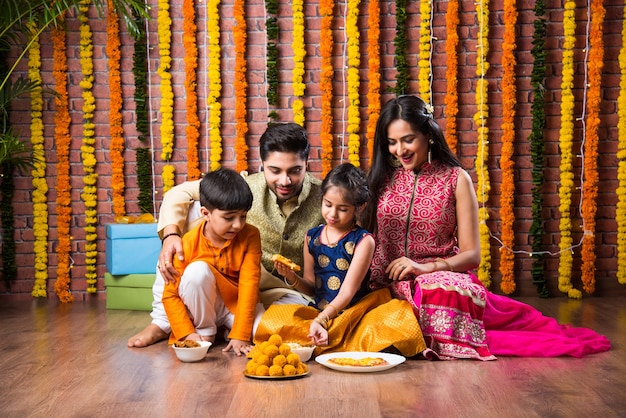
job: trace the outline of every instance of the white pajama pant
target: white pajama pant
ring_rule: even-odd
[[[182,274],[179,286],[179,295],[186,307],[198,334],[202,336],[213,336],[217,334],[218,327],[222,326],[230,330],[233,326],[234,316],[225,305],[219,292],[214,274],[208,265],[204,261],[191,262]],[[153,287],[152,322],[168,334],[172,331],[162,302],[164,283],[163,278],[157,268],[156,279]],[[256,331],[262,315],[265,310],[261,303],[257,303],[255,310],[255,319],[253,325],[253,336]]]

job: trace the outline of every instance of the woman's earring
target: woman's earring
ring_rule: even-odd
[[[401,166],[401,165],[400,161],[396,158],[392,156],[391,158],[390,156],[390,163],[392,167],[396,168]]]
[[[429,139],[428,144],[429,142],[429,145],[427,157],[428,163],[431,164],[431,147],[433,144],[434,143],[432,139]]]

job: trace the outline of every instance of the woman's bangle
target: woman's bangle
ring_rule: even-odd
[[[162,244],[168,238],[172,236],[178,236],[180,239],[181,235],[177,232],[173,232],[171,233],[165,234],[161,240]]]
[[[291,288],[295,288],[299,283],[299,279],[297,275],[295,275],[295,280],[293,284],[290,284],[285,276],[284,275],[283,280],[288,287]]]
[[[450,271],[454,272],[454,270],[448,261],[442,258],[437,258],[435,261],[439,262],[440,261],[444,263],[448,271]]]

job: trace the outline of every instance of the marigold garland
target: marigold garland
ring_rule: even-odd
[[[600,124],[599,109],[601,101],[601,83],[604,53],[603,40],[603,26],[605,11],[602,0],[591,0],[591,24],[589,41],[590,45],[588,65],[589,88],[587,94],[587,115],[584,150],[584,174],[582,210],[582,216],[584,223],[584,234],[582,249],[582,267],[581,265],[583,288],[587,294],[592,294],[595,290],[595,264],[596,260],[595,247],[595,234],[597,206],[596,201],[598,193],[598,183],[599,179],[597,166],[598,150],[598,129]]]
[[[347,131],[349,136],[348,145],[348,160],[358,168],[360,165],[360,125],[361,121],[360,114],[360,99],[359,95],[360,79],[359,73],[360,61],[360,35],[358,25],[359,5],[361,0],[348,0],[348,6],[346,24],[348,56],[348,99],[349,103],[348,112],[348,120]]]
[[[33,191],[32,195],[33,209],[33,225],[34,243],[33,250],[35,258],[34,264],[35,278],[32,293],[32,297],[47,297],[48,265],[48,214],[47,197],[48,187],[46,179],[46,164],[44,126],[42,118],[43,106],[41,67],[41,48],[38,37],[36,35],[29,50],[28,76],[30,81],[35,84],[30,93],[31,113],[31,122],[30,126],[33,160],[32,179]],[[36,34],[36,25],[31,25],[31,34]]]
[[[504,0],[504,21],[505,27],[504,32],[502,60],[503,73],[502,80],[502,144],[500,164],[502,172],[502,181],[500,199],[500,212],[502,232],[501,236],[503,247],[500,253],[500,270],[502,277],[500,288],[506,295],[514,292],[516,287],[514,273],[514,254],[512,250],[514,246],[514,232],[513,225],[515,220],[514,211],[514,167],[513,156],[515,136],[515,126],[514,122],[516,101],[515,69],[516,61],[514,51],[516,46],[515,37],[515,27],[517,20],[517,13],[514,0]]]
[[[618,151],[617,156],[619,161],[617,174],[618,184],[616,192],[618,197],[618,201],[616,209],[617,234],[617,279],[620,284],[626,284],[626,7],[622,27],[622,44],[618,58],[620,67],[620,91],[618,99]]]
[[[235,73],[234,78],[235,100],[235,127],[236,133],[235,144],[236,170],[240,172],[248,169],[247,155],[248,149],[246,138],[248,132],[247,113],[247,90],[248,84],[246,78],[247,66],[246,53],[247,27],[245,17],[245,0],[235,0],[234,5],[234,9],[235,25],[233,29],[233,34],[235,46]]]
[[[110,144],[110,155],[112,168],[111,181],[111,185],[113,197],[113,211],[116,219],[125,216],[125,209],[124,192],[125,188],[123,151],[125,146],[124,139],[122,112],[123,98],[122,94],[120,69],[121,65],[121,43],[119,30],[119,17],[116,11],[112,0],[108,0],[106,53],[107,57],[108,67],[110,99],[110,107],[109,112],[111,143]]]
[[[366,134],[368,154],[370,158],[373,154],[374,135],[376,126],[381,110],[381,98],[380,89],[381,85],[380,64],[380,5],[379,0],[370,0],[368,6],[368,74],[369,78],[367,95],[368,101],[368,105],[367,109],[368,119]]]
[[[333,148],[333,137],[332,133],[333,123],[332,109],[333,91],[333,83],[334,69],[332,63],[332,52],[334,44],[332,28],[332,24],[334,16],[333,12],[335,4],[333,0],[320,0],[319,7],[319,12],[321,16],[320,31],[320,57],[321,61],[320,76],[321,106],[321,124],[320,131],[321,153],[320,157],[322,166],[321,177],[325,178],[332,168]]]
[[[582,298],[582,292],[572,286],[571,279],[573,263],[573,255],[571,250],[573,242],[572,235],[572,225],[570,208],[572,200],[572,192],[574,188],[573,157],[572,153],[574,134],[574,106],[575,102],[573,93],[574,81],[574,62],[575,32],[576,28],[575,15],[576,4],[574,0],[566,0],[564,7],[563,25],[564,37],[562,60],[561,105],[561,121],[559,141],[559,148],[561,153],[560,170],[559,203],[560,221],[559,219],[560,240],[559,245],[560,251],[558,273],[559,271],[558,287],[560,292],[567,293],[570,298],[577,299]]]
[[[482,0],[476,3],[476,9],[479,26],[477,42],[477,64],[476,73],[478,77],[476,89],[476,97],[477,111],[474,116],[474,121],[478,127],[478,142],[476,163],[477,183],[477,197],[479,205],[479,224],[481,259],[477,272],[478,277],[488,289],[491,284],[491,261],[490,232],[487,222],[489,218],[489,212],[485,206],[488,200],[491,187],[489,182],[488,161],[489,130],[486,124],[489,114],[489,108],[487,104],[488,90],[488,82],[485,77],[489,64],[486,58],[489,50],[488,39],[489,26],[488,25],[489,17],[488,0]]]
[[[432,37],[430,28],[431,24],[432,6],[431,0],[420,0],[420,30],[419,53],[419,59],[418,63],[419,71],[418,75],[419,85],[419,93],[422,99],[427,103],[431,104],[431,45]]]
[[[185,102],[186,108],[186,122],[185,132],[187,143],[187,172],[188,180],[195,180],[201,178],[201,173],[199,167],[199,152],[198,148],[200,135],[200,121],[198,115],[198,108],[197,104],[198,96],[196,90],[197,86],[198,50],[196,39],[197,28],[196,23],[195,0],[183,0],[182,8],[183,18],[183,45],[185,53],[183,60],[185,64],[185,88],[186,98]]]
[[[69,159],[70,153],[71,136],[69,130],[71,120],[69,112],[69,102],[67,85],[66,32],[60,26],[52,29],[51,33],[53,48],[53,75],[55,82],[55,97],[56,111],[54,117],[55,128],[54,133],[57,160],[56,187],[57,192],[56,205],[58,244],[56,248],[57,258],[57,276],[54,286],[55,292],[61,302],[65,303],[72,302],[74,298],[70,291],[71,249],[70,223],[71,219],[71,200],[70,163]]]
[[[174,101],[174,96],[172,84],[171,75],[169,71],[171,67],[171,40],[172,34],[170,29],[172,22],[169,12],[170,7],[169,0],[158,0],[158,10],[157,19],[159,46],[159,53],[160,59],[157,71],[161,81],[160,88],[161,95],[160,104],[160,111],[162,119],[160,128],[162,149],[161,158],[164,161],[170,161],[173,152],[174,144],[174,123],[173,119]],[[164,166],[162,174],[163,184],[163,191],[167,192],[174,183],[170,177],[175,170],[173,166],[168,164]]]
[[[446,31],[447,35],[445,47],[446,53],[446,81],[447,85],[444,100],[444,114],[446,121],[446,140],[452,151],[456,153],[458,141],[457,132],[458,100],[458,94],[457,90],[458,80],[458,47],[459,43],[458,28],[460,22],[459,13],[459,4],[458,0],[451,0],[447,2],[446,25]]]
[[[295,99],[292,105],[292,109],[294,117],[294,122],[304,127],[305,120],[304,109],[304,105],[300,97],[304,96],[306,86],[303,79],[305,73],[304,60],[306,53],[304,41],[304,17],[303,0],[295,0],[292,2],[293,24],[293,37],[292,46],[294,58],[294,67],[292,73],[293,92]]]
[[[209,91],[207,102],[209,109],[209,133],[211,146],[210,163],[210,171],[214,171],[220,168],[221,164],[222,150],[222,139],[220,130],[221,124],[221,105],[219,101],[221,94],[221,58],[220,35],[220,21],[219,8],[220,0],[209,0],[207,3],[207,29],[209,40],[209,62],[208,66],[209,82]]]
[[[85,174],[83,178],[84,187],[81,196],[85,206],[85,256],[87,293],[95,293],[97,289],[97,227],[98,223],[97,212],[97,181],[95,149],[95,125],[93,121],[96,102],[92,91],[94,76],[92,33],[87,14],[92,0],[80,0],[78,19],[80,23],[80,61],[83,78],[80,82],[83,100],[83,139],[81,149],[81,157]]]

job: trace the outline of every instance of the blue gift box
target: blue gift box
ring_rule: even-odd
[[[106,245],[105,249],[106,255],[106,270],[113,275],[140,274],[156,273],[156,266],[161,247],[161,243],[157,233],[157,223],[139,223],[137,224],[106,224]]]

